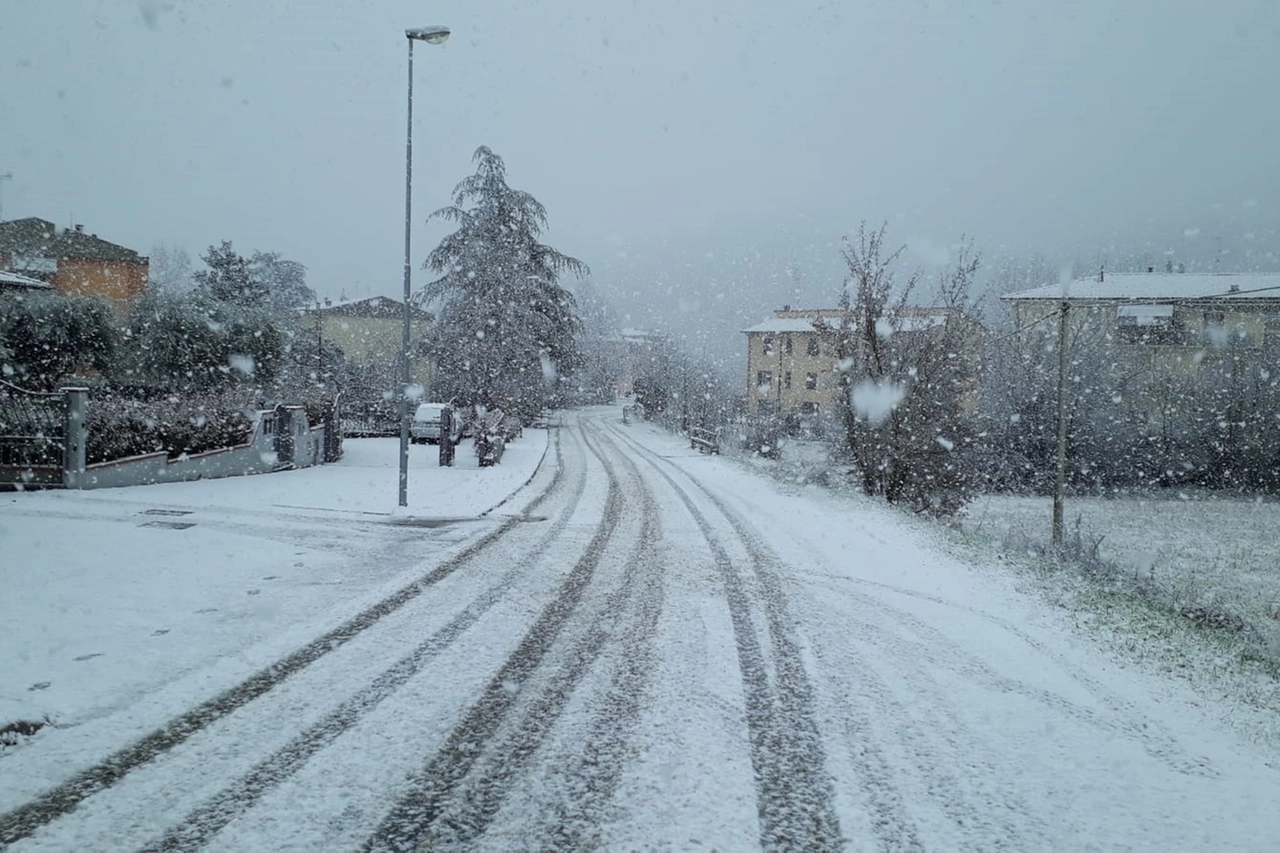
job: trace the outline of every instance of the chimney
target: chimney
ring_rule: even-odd
[[[790,309],[790,305],[788,304],[784,304],[783,309],[783,311],[789,311]]]
[[[1149,265],[1147,268],[1147,273],[1150,274],[1154,272],[1154,266]]]
[[[1105,279],[1105,266],[1100,266],[1097,280],[1099,283],[1103,283]]]
[[[1172,260],[1167,260],[1166,265],[1166,273],[1173,273],[1173,264]]]
[[[1238,293],[1240,289],[1238,284],[1232,283],[1229,287],[1229,293]]]
[[[76,233],[83,233],[83,224],[75,224],[74,229]]]

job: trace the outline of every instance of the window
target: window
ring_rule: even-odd
[[[793,351],[793,342],[791,336],[788,335],[783,337],[783,353],[787,355],[791,355]]]
[[[809,417],[817,416],[819,412],[819,404],[815,402],[804,402],[800,404],[799,411],[802,416]]]
[[[806,351],[808,356],[820,356],[820,344],[817,334],[807,336],[807,344]]]
[[[774,353],[774,342],[771,336],[764,337],[762,342],[763,350],[763,354],[766,356],[772,356]]]
[[[815,390],[818,386],[818,373],[811,372],[806,373],[805,386],[806,390]]]
[[[1224,347],[1230,342],[1225,323],[1225,313],[1221,311],[1204,311],[1203,316],[1203,343],[1213,347]]]
[[[756,382],[758,390],[762,389],[762,393],[766,393],[772,387],[772,371],[757,371],[757,380]]]
[[[783,387],[787,389],[791,388],[792,379],[792,375],[791,371],[785,371],[783,379]]]
[[[1122,343],[1144,344],[1177,343],[1182,330],[1174,318],[1173,305],[1139,304],[1119,306],[1116,311],[1117,323],[1117,337]]]
[[[1263,345],[1269,348],[1275,348],[1280,347],[1280,314],[1272,314],[1266,316],[1264,320],[1264,334]]]

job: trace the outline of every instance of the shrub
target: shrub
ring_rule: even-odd
[[[91,400],[87,417],[87,462],[91,464],[161,451],[171,459],[240,445],[246,442],[254,425],[253,419],[244,407],[225,397],[185,398],[171,396],[153,402],[105,397]]]

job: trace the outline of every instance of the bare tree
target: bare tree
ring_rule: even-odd
[[[868,376],[874,378],[883,375],[887,365],[881,333],[885,320],[905,306],[918,281],[918,273],[913,273],[902,288],[892,305],[895,275],[893,267],[905,250],[905,245],[885,255],[884,244],[887,222],[878,229],[868,232],[865,221],[860,224],[856,243],[846,235],[841,253],[849,270],[841,296],[841,305],[850,316],[853,326],[853,347],[841,356],[857,358],[863,363],[859,367]]]
[[[889,252],[885,249],[885,226],[870,232],[863,223],[855,239],[846,239],[842,255],[850,271],[841,295],[842,320],[837,333],[845,448],[855,464],[864,492],[940,515],[953,512],[968,496],[974,477],[972,454],[974,436],[968,420],[976,406],[978,337],[982,328],[969,315],[969,291],[981,261],[971,241],[962,241],[956,263],[938,277],[939,305],[924,307],[907,305],[919,281],[918,272],[897,285],[894,267],[905,247]]]

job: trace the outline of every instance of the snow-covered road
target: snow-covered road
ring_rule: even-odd
[[[620,424],[614,408],[567,415],[538,474],[512,503],[512,516],[479,529],[447,556],[423,566],[419,579],[226,691],[197,703],[153,733],[92,757],[52,790],[34,782],[22,797],[0,803],[0,842],[15,849],[277,850],[478,848],[483,849],[1275,849],[1280,838],[1273,812],[1280,788],[1274,757],[1236,739],[1180,684],[1119,666],[1001,573],[952,558],[929,530],[870,502],[837,499],[811,490],[793,495],[727,460],[699,455],[651,426]],[[0,758],[0,773],[33,774],[48,757],[43,743]]]

